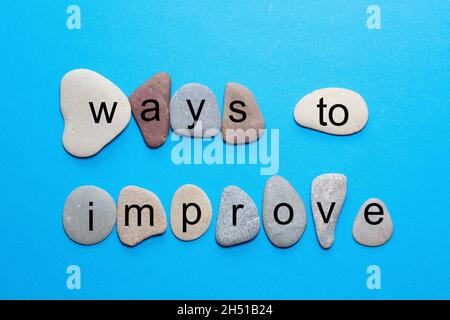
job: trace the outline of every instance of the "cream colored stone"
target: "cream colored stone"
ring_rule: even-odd
[[[128,99],[122,91],[108,79],[93,71],[86,69],[77,69],[69,72],[62,78],[60,86],[60,107],[64,119],[65,125],[62,139],[64,148],[71,154],[78,157],[88,157],[96,154],[106,145],[122,132],[129,122],[131,114],[131,108]],[[104,102],[109,115],[111,115],[114,103],[117,103],[113,115],[109,124],[105,112],[105,108],[101,114],[100,122],[96,123],[91,108],[91,102],[98,116],[102,101]]]
[[[295,120],[299,125],[316,130],[335,135],[348,135],[360,131],[366,125],[368,118],[368,108],[363,98],[357,93],[351,90],[340,88],[323,88],[315,91],[303,97],[297,104],[294,111],[294,116]],[[334,108],[332,107],[337,104],[345,106],[348,111],[348,119],[344,124],[345,113],[342,108],[337,106]],[[323,109],[323,121],[326,125],[320,124],[320,109]],[[323,103],[327,106],[323,108],[317,107],[323,97]],[[343,123],[342,125],[335,125],[329,118],[331,113],[333,121],[338,124]]]
[[[180,240],[189,241],[197,239],[206,232],[211,222],[212,216],[212,207],[209,199],[207,195],[203,190],[196,186],[191,184],[187,184],[180,187],[175,193],[172,200],[170,215],[170,220],[171,228],[175,236]],[[190,204],[196,204],[200,210],[200,216],[198,216],[198,211],[195,205]],[[182,221],[188,221],[191,223],[185,223]],[[186,211],[182,209],[186,207]]]
[[[167,222],[165,212],[160,200],[155,194],[145,189],[134,186],[128,186],[120,191],[118,202],[117,213],[117,233],[122,243],[130,246],[134,246],[146,239],[152,236],[162,234],[167,230]],[[151,210],[153,213],[153,219],[151,219]],[[128,210],[128,224],[126,216]],[[139,223],[139,214],[140,216],[140,226]]]

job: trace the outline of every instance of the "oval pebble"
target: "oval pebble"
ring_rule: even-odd
[[[303,97],[297,104],[294,110],[294,116],[295,120],[299,125],[319,131],[336,135],[347,135],[355,133],[363,129],[367,122],[368,118],[368,109],[365,100],[357,93],[351,90],[342,88],[324,88],[315,91]]]
[[[213,137],[220,133],[221,122],[219,109],[215,95],[209,88],[201,84],[195,83],[191,83],[183,86],[175,92],[171,100],[170,105],[171,114],[170,119],[171,126],[174,132],[179,135],[197,137]]]
[[[105,239],[111,232],[116,222],[116,206],[112,197],[104,190],[95,186],[81,186],[70,193],[66,200],[63,211],[63,223],[64,229],[69,238],[80,244],[88,245],[95,244]]]
[[[189,241],[197,239],[206,232],[210,225],[212,217],[212,207],[209,199],[206,193],[200,188],[192,184],[188,184],[180,187],[175,193],[172,200],[170,215],[170,222],[172,231],[177,238],[184,241]]]
[[[296,191],[287,180],[280,176],[274,176],[269,178],[264,189],[263,202],[263,224],[267,235],[271,242],[276,246],[284,248],[289,247],[297,243],[303,234],[306,226],[306,210],[302,200]]]
[[[353,238],[359,243],[366,246],[380,246],[386,243],[391,238],[393,231],[393,223],[389,212],[385,204],[380,200],[376,198],[371,198],[364,203],[359,210],[355,219],[352,230]]]

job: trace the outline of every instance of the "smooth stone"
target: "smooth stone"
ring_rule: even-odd
[[[117,215],[117,231],[120,241],[129,246],[134,246],[140,243],[144,240],[153,236],[162,234],[166,231],[167,223],[165,212],[160,199],[153,193],[145,189],[135,186],[127,186],[121,190],[118,200]],[[141,226],[138,225],[138,208],[132,206],[138,206],[141,210]],[[150,209],[144,206],[151,206],[153,209],[153,225],[151,225],[150,214]],[[128,226],[125,225],[126,219],[126,206],[128,206]]]
[[[250,143],[257,140],[263,135],[265,127],[265,121],[254,96],[248,88],[240,84],[231,82],[226,85],[224,101],[224,105],[222,119],[222,136],[224,141],[229,144],[241,144]],[[243,112],[245,112],[245,120],[244,118]],[[231,110],[233,109],[238,110],[238,111]]]
[[[63,223],[64,229],[69,238],[80,244],[89,245],[95,244],[102,241],[111,233],[116,222],[116,207],[113,198],[104,190],[95,186],[81,186],[70,193],[66,200],[63,211]],[[90,210],[92,210],[92,230],[90,230]]]
[[[386,243],[391,238],[393,231],[393,223],[386,205],[380,200],[375,198],[371,198],[364,203],[359,210],[354,222],[352,230],[353,238],[359,243],[366,246],[380,246]],[[382,221],[378,224],[374,225],[367,222],[364,216],[367,206],[368,208],[368,218],[372,223],[377,221],[382,218]],[[381,206],[384,215],[376,215],[381,211],[376,207],[368,205],[375,204]],[[370,213],[376,213],[371,216]]]
[[[312,183],[311,194],[311,204],[317,237],[322,248],[327,249],[331,247],[334,241],[335,228],[346,196],[347,186],[347,179],[345,175],[330,173],[321,175],[315,178]],[[318,205],[320,201],[324,216],[330,220],[326,224],[325,222]],[[330,214],[330,211],[333,201],[335,204]]]
[[[221,196],[220,205],[216,229],[216,241],[222,246],[228,247],[249,241],[255,238],[259,232],[260,224],[260,220],[257,208],[250,196],[241,189],[235,186],[227,186],[224,190]],[[245,207],[237,209],[236,220],[236,226],[233,226],[233,205],[242,205]]]
[[[137,88],[129,98],[132,113],[140,129],[142,135],[146,143],[150,147],[155,148],[161,146],[167,139],[169,132],[169,114],[171,87],[171,78],[166,72],[160,72],[149,79]],[[158,104],[152,102],[149,100],[155,100]],[[155,112],[157,108],[159,111]]]
[[[209,138],[215,136],[220,132],[221,122],[219,109],[215,95],[208,87],[197,83],[191,83],[183,86],[175,92],[171,100],[170,107],[171,111],[170,120],[171,126],[174,132],[178,135]],[[187,100],[190,100],[194,114],[198,116],[198,119],[195,123],[194,127],[190,129],[187,127],[194,124],[194,119]],[[198,114],[202,99],[204,102],[200,114]]]
[[[89,157],[96,154],[124,130],[129,122],[131,115],[131,108],[127,97],[116,85],[106,78],[99,74],[93,71],[85,69],[76,69],[65,74],[61,81],[60,88],[60,107],[65,123],[62,141],[63,145],[67,152],[77,157]],[[106,109],[111,116],[115,101],[117,104],[111,122],[107,123],[105,112],[101,113],[100,123],[95,123],[89,102],[92,102],[97,115],[100,115],[99,111],[102,102],[106,102]]]
[[[194,240],[202,236],[206,232],[210,225],[212,217],[212,207],[209,199],[206,193],[200,188],[191,184],[187,184],[180,187],[175,193],[172,200],[170,215],[170,222],[172,231],[177,238],[184,241],[189,241]],[[187,221],[192,222],[186,224],[186,230],[183,232],[183,207],[184,203],[187,207],[185,215]],[[194,205],[189,204],[194,203],[200,208],[200,218],[198,218],[198,212]],[[199,219],[195,224],[193,223],[198,219]]]
[[[263,224],[267,235],[271,242],[276,246],[284,248],[289,247],[297,243],[303,234],[305,229],[307,220],[305,207],[301,198],[289,182],[281,176],[272,176],[267,182],[264,190],[263,201]],[[275,220],[275,208],[282,203],[290,205],[292,209],[292,216],[289,208],[285,205],[279,207],[277,213],[277,217],[279,221],[287,224],[281,224]]]
[[[359,94],[351,90],[342,88],[324,88],[315,91],[303,97],[297,104],[294,111],[295,120],[299,125],[326,133],[337,135],[347,135],[355,133],[363,129],[368,120],[368,109],[365,101]],[[342,125],[334,125],[329,118],[330,110],[334,104],[342,104],[348,109],[348,119],[346,123]],[[344,112],[341,107],[336,107],[332,113],[334,122],[341,123],[344,119]],[[327,125],[325,126],[320,124],[320,110],[317,106],[320,102],[323,97],[323,104],[328,105],[323,110],[323,119]]]

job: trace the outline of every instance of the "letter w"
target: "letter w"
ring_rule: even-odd
[[[116,109],[117,103],[118,102],[114,102],[112,108],[111,113],[109,113],[105,102],[101,102],[100,107],[98,112],[97,114],[93,102],[89,102],[90,107],[95,123],[99,123],[104,112],[107,123],[111,123]]]

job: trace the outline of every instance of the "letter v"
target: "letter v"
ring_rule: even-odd
[[[331,217],[331,214],[333,211],[336,203],[334,202],[332,202],[330,207],[326,216],[325,215],[323,211],[323,210],[322,206],[320,202],[317,202],[317,206],[318,206],[320,212],[323,219],[324,223],[328,223]]]

